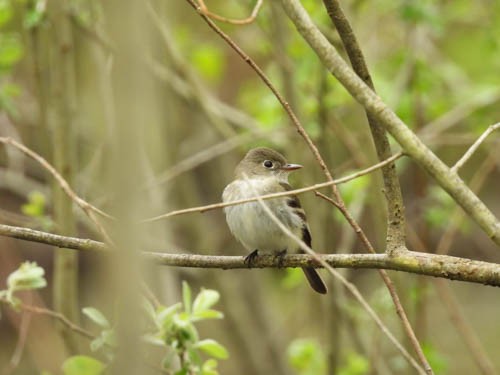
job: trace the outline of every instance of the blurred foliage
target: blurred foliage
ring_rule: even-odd
[[[0,290],[0,300],[3,300],[16,308],[20,302],[20,300],[14,296],[14,293],[21,291],[31,290],[43,288],[47,285],[47,283],[44,277],[45,272],[43,268],[39,267],[36,262],[31,262],[27,261],[22,263],[18,269],[10,274],[7,279],[7,290]]]
[[[342,3],[367,60],[378,93],[415,132],[458,107],[478,101],[491,103],[476,106],[445,130],[425,140],[440,158],[451,165],[486,127],[500,119],[498,100],[492,100],[500,91],[500,1],[381,0],[377,2],[351,0]],[[320,300],[303,293],[304,278],[300,269],[288,269],[282,281],[241,272],[228,282],[227,273],[202,270],[179,275],[172,269],[160,271],[172,278],[160,286],[168,291],[168,302],[156,307],[145,301],[145,341],[161,349],[163,368],[174,368],[182,354],[188,359],[179,375],[189,370],[208,375],[220,373],[241,373],[242,364],[253,364],[261,373],[286,374],[286,363],[298,374],[326,374],[329,337],[326,321],[336,319],[322,312]],[[235,114],[207,99],[208,106],[224,116],[235,135],[251,133],[250,141],[225,149],[225,155],[215,153],[153,193],[148,190],[143,200],[154,199],[155,208],[165,211],[218,201],[237,161],[248,148],[259,145],[278,148],[292,160],[308,166],[293,181],[296,187],[325,180],[311,155],[269,88],[216,36],[184,2],[151,2],[169,27],[183,66],[193,72],[198,84],[207,87],[211,96],[256,120],[260,129],[253,129],[254,122],[235,121]],[[285,16],[273,11],[271,2],[265,2],[255,23],[243,27],[217,23],[255,60],[293,108],[334,174],[344,175],[376,160],[364,113],[341,85],[328,73]],[[74,131],[78,152],[77,191],[106,210],[113,197],[103,196],[103,183],[109,176],[105,161],[109,156],[108,146],[120,128],[113,122],[112,96],[109,90],[115,55],[101,42],[107,39],[107,18],[117,10],[110,9],[107,1],[68,0],[76,56],[74,66],[78,94],[75,109],[78,126]],[[52,121],[53,112],[42,105],[46,99],[39,91],[50,72],[45,56],[55,46],[46,33],[52,26],[45,0],[0,0],[0,113],[7,116],[21,139],[28,145],[49,155],[55,146],[46,141],[48,131],[41,126],[44,109]],[[182,160],[218,144],[234,140],[215,130],[195,96],[183,96],[173,82],[156,75],[158,100],[165,115],[153,128],[149,117],[137,121],[149,138],[160,143],[166,157],[157,158],[155,148],[138,140],[137,148],[131,151],[144,154],[144,168],[151,177],[182,164]],[[397,286],[408,309],[426,299],[427,314],[435,314],[428,324],[436,334],[427,336],[425,350],[436,373],[473,374],[472,360],[455,336],[454,326],[443,324],[435,294],[420,290],[410,277],[400,277]],[[154,235],[144,248],[204,250],[240,253],[242,248],[232,239],[220,213],[176,218],[160,225],[168,234]],[[417,196],[414,176],[418,170],[411,158],[397,161],[407,207],[407,226],[427,228],[426,245],[431,252],[457,207],[446,193],[425,181],[424,196]],[[364,374],[370,371],[370,353],[354,353],[351,339],[357,329],[365,346],[379,346],[377,354],[394,373],[407,371],[407,364],[369,334],[375,329],[362,307],[346,298],[341,311],[353,321],[354,330],[339,319],[342,336],[338,375]],[[347,224],[336,208],[307,193],[302,200],[317,248],[337,252],[337,244],[346,242],[346,250],[359,250],[359,244],[344,233]],[[113,319],[91,306],[82,312],[100,330],[90,346],[92,356],[73,356],[62,366],[65,374],[95,374],[103,372],[112,357],[116,342]],[[382,238],[385,231],[385,215],[379,178],[366,176],[338,186],[347,205],[366,204],[359,219],[369,238]],[[349,279],[369,295],[370,304],[395,328],[393,302],[373,271],[347,272]],[[54,231],[47,198],[34,191],[14,206],[44,229]],[[482,315],[498,316],[497,305],[484,296],[481,308],[465,303],[471,320],[480,328],[490,353],[497,353],[498,338],[489,336],[493,322]],[[497,260],[496,249],[487,245],[477,230],[464,219],[453,251],[476,255],[475,243],[481,243],[481,253],[490,261]],[[337,46],[341,44],[321,1],[305,0],[301,1],[329,40]],[[2,296],[12,295],[24,285],[33,288],[44,286],[44,274],[33,264],[14,277]],[[256,1],[212,1],[206,1],[211,10],[227,17],[246,18]],[[178,80],[189,86],[184,70],[173,64],[167,49],[155,43],[152,54]],[[234,297],[224,299],[225,329],[194,326],[199,322],[222,318],[222,313],[211,308],[219,301],[219,294]],[[187,274],[192,285],[211,287],[194,296],[186,283],[182,288],[182,304],[175,289]],[[478,168],[473,159],[460,173],[466,179]],[[93,268],[81,261],[84,272],[82,283],[95,276]],[[497,205],[495,183],[484,197]],[[209,336],[231,344],[231,359],[226,361],[228,350]],[[93,300],[101,290],[81,284]],[[25,173],[40,182],[40,174],[27,165]],[[272,131],[262,138],[255,130]],[[305,331],[314,338],[300,339]],[[80,222],[82,233],[88,234],[86,226]],[[260,342],[247,342],[256,336]],[[488,291],[473,294],[478,298]],[[268,347],[278,345],[273,353]]]
[[[50,216],[46,214],[46,204],[47,204],[45,196],[41,193],[37,191],[32,191],[28,196],[28,202],[21,206],[21,212],[27,216],[32,218],[36,220],[36,221],[43,230],[49,231],[54,228],[54,223]]]
[[[288,347],[287,352],[288,360],[291,366],[295,371],[296,374],[303,375],[321,375],[326,374],[326,359],[321,347],[316,340],[310,339],[295,339]]]

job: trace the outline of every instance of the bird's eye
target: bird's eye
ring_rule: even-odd
[[[269,168],[268,169],[273,167],[273,162],[269,160],[265,160],[263,164],[265,168]]]

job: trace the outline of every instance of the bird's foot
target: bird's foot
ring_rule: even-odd
[[[244,262],[250,269],[253,264],[253,263],[258,256],[258,249],[256,249],[253,251],[244,258]]]
[[[287,249],[283,249],[285,250],[277,251],[275,254],[275,258],[277,258],[278,262],[278,266],[279,268],[283,268],[284,258],[285,257],[287,253]]]

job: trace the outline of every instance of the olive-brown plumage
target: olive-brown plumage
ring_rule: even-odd
[[[292,190],[288,182],[289,173],[302,167],[301,165],[288,163],[286,159],[278,152],[268,148],[256,148],[249,151],[235,169],[235,179],[225,189],[223,193],[223,201],[225,202],[248,198],[255,196]],[[302,252],[298,244],[283,232],[264,210],[258,201],[225,208],[227,223],[232,233],[243,245],[251,253],[247,259],[250,261],[257,251],[262,252],[282,253],[288,251],[293,253]],[[290,196],[266,201],[268,206],[274,214],[289,230],[300,238],[310,247],[312,240],[306,216],[297,196]],[[315,269],[307,267],[303,270],[310,285],[317,292],[323,294],[327,292],[326,286]]]

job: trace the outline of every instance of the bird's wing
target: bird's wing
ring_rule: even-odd
[[[304,224],[302,228],[302,237],[301,239],[305,242],[307,246],[311,247],[312,243],[312,240],[309,228],[307,222],[306,214],[301,205],[299,198],[295,195],[286,198],[286,202],[289,207],[293,208],[294,213],[298,216],[303,220]],[[281,187],[286,191],[290,191],[294,189],[286,182],[280,182]]]

